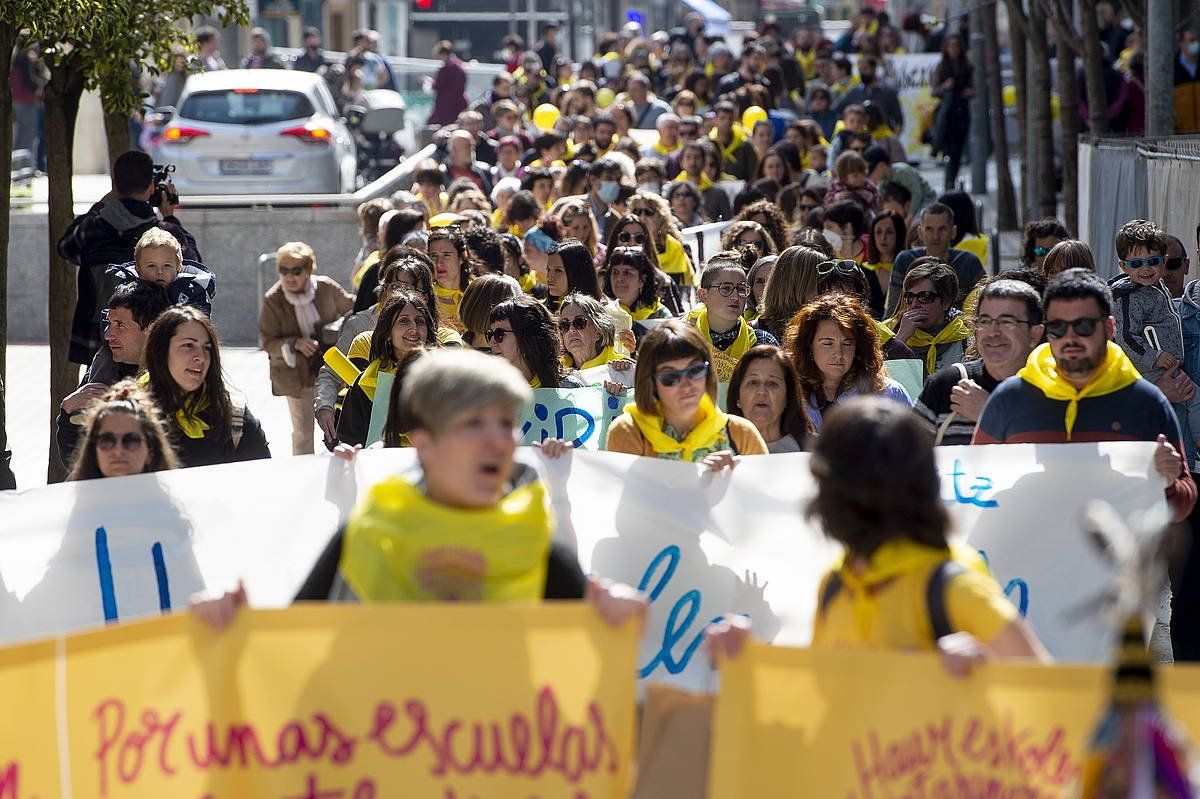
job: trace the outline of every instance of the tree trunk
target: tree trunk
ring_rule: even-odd
[[[1147,135],[1152,137],[1169,136],[1174,132],[1173,64],[1174,60],[1174,8],[1171,0],[1147,0],[1146,60],[1146,107],[1147,111],[1146,128]]]
[[[1107,113],[1107,100],[1103,75],[1103,58],[1097,20],[1094,5],[1088,0],[1080,0],[1078,11],[1080,17],[1083,46],[1083,57],[1090,132],[1093,136],[1100,136],[1108,132]]]
[[[6,181],[8,188],[0,192],[0,384],[6,376],[8,252],[10,233],[10,183]],[[11,25],[0,22],[0,120],[11,120],[13,116],[12,94],[9,80],[13,50],[18,36],[18,29]],[[0,174],[11,175],[13,140],[12,123],[0,124]]]
[[[1020,158],[1020,206],[1021,224],[1029,221],[1028,213],[1032,171],[1028,149],[1028,106],[1027,65],[1028,59],[1026,38],[1013,21],[1014,15],[1023,15],[1019,2],[1008,1],[1008,10],[1010,19],[1009,30],[1013,76],[1013,83],[1016,95],[1016,109]]]
[[[108,113],[105,103],[104,126],[107,141],[109,168],[111,176],[113,165],[117,157],[132,149],[129,128],[129,119],[126,115],[117,113]]]
[[[1073,236],[1078,234],[1078,204],[1079,198],[1078,175],[1078,138],[1081,124],[1077,99],[1078,91],[1075,66],[1075,53],[1067,44],[1061,35],[1058,40],[1057,61],[1057,86],[1060,110],[1059,114],[1060,146],[1063,186],[1064,223]]]
[[[1028,195],[1030,219],[1056,216],[1057,206],[1055,188],[1051,93],[1051,79],[1049,65],[1049,45],[1046,31],[1047,21],[1037,5],[1032,5],[1029,14],[1030,28],[1027,68],[1029,125],[1028,129],[1029,139],[1027,153],[1031,161],[1031,191]]]
[[[984,39],[985,61],[981,71],[985,78],[985,85],[976,90],[987,90],[989,97],[990,119],[997,176],[997,227],[1001,230],[1018,230],[1019,226],[1014,188],[1010,169],[1003,100],[996,11],[994,3],[982,3],[979,12]]]
[[[75,126],[85,78],[80,58],[76,55],[68,55],[51,68],[51,77],[45,91],[47,165],[49,186],[48,208],[49,290],[48,314],[50,353],[50,431],[55,429],[54,422],[61,400],[76,388],[79,367],[70,363],[68,355],[72,316],[76,300],[76,267],[57,254],[57,243],[73,219],[72,163]],[[60,482],[66,475],[51,431],[47,478],[49,482]]]

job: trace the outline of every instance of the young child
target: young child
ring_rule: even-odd
[[[818,175],[823,176],[827,175],[828,169],[828,153],[827,148],[821,145],[814,145],[807,150],[807,167],[812,170]]]
[[[1114,303],[1113,312],[1116,330],[1115,340],[1147,381],[1156,382],[1165,373],[1178,369],[1184,357],[1180,316],[1162,280],[1165,271],[1167,236],[1157,225],[1146,220],[1131,220],[1122,226],[1114,239],[1119,266],[1124,274],[1111,281]],[[1174,405],[1185,435],[1195,442],[1200,429],[1200,391],[1187,403]]]
[[[877,187],[867,176],[867,162],[859,153],[852,151],[844,151],[837,158],[835,164],[835,176],[827,190],[824,204],[829,205],[847,199],[854,200],[867,209],[874,211],[879,210],[881,203],[880,195]]]
[[[714,364],[719,382],[728,383],[739,360],[750,348],[758,344],[770,344],[778,346],[778,342],[770,333],[750,327],[743,317],[750,290],[745,271],[740,267],[740,253],[726,250],[718,253],[711,258],[701,276],[697,295],[702,304],[687,314],[687,321],[695,325],[710,342],[713,350]]]
[[[108,267],[106,275],[112,283],[112,288],[134,280],[143,280],[160,286],[165,289],[172,304],[192,306],[211,317],[211,303],[216,291],[216,278],[212,271],[201,263],[183,258],[180,244],[172,234],[160,228],[151,228],[144,233],[135,245],[133,262]]]

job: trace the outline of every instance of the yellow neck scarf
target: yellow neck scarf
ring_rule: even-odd
[[[712,180],[702,170],[698,181],[693,181],[686,173],[682,172],[674,179],[670,182],[693,182],[701,192],[708,190],[714,185]]]
[[[925,365],[928,372],[932,373],[935,369],[937,358],[937,346],[965,340],[971,337],[971,332],[966,326],[962,316],[958,316],[945,325],[936,335],[931,335],[927,332],[918,328],[909,338],[906,344],[913,349],[918,349],[928,347],[925,357]]]
[[[1018,376],[1039,389],[1050,399],[1068,402],[1065,418],[1065,428],[1069,442],[1078,413],[1078,403],[1081,399],[1106,395],[1128,387],[1142,376],[1117,344],[1109,340],[1104,361],[1082,389],[1077,389],[1060,374],[1049,344],[1042,344],[1031,353],[1025,366],[1017,372]]]
[[[721,149],[725,160],[730,161],[734,160],[734,154],[741,145],[747,140],[748,136],[740,124],[734,123],[732,128],[730,141],[728,145],[723,145],[720,140],[720,136],[719,132],[715,127],[710,133],[710,138],[716,142]]]
[[[623,356],[617,353],[611,345],[603,349],[596,357],[584,363],[579,369],[584,370],[603,365],[622,358]]]
[[[877,593],[885,584],[896,578],[916,571],[930,569],[942,562],[951,558],[950,550],[925,546],[901,537],[882,544],[871,556],[865,570],[860,575],[853,569],[853,558],[847,553],[836,568],[851,598],[854,618],[859,636],[864,640],[868,639],[880,614]]]
[[[521,487],[501,499],[495,508],[479,510],[456,509],[435,502],[410,483],[393,476],[374,486],[353,514],[346,531],[339,571],[361,601],[510,600],[539,600],[543,597],[552,526],[544,484],[539,480]]]
[[[625,410],[631,417],[656,454],[666,454],[681,453],[682,460],[691,462],[693,453],[697,450],[711,447],[725,429],[729,417],[716,407],[710,396],[704,394],[699,407],[702,417],[699,423],[690,431],[682,442],[677,441],[662,431],[665,423],[662,416],[643,412],[634,402],[626,406]]]
[[[880,345],[883,346],[895,337],[895,333],[885,324],[876,320],[872,320],[876,328],[879,338]]]
[[[634,321],[644,320],[652,317],[663,308],[661,301],[656,299],[653,305],[640,308],[637,310],[631,310],[622,304],[620,304],[620,308],[630,315]]]
[[[895,137],[895,132],[890,126],[885,123],[871,131],[872,140],[879,141],[891,137]]]
[[[384,368],[379,360],[373,360],[364,370],[358,380],[358,386],[373,403],[378,382],[378,376],[380,372],[394,373],[394,369]]]
[[[718,381],[728,383],[737,364],[745,353],[757,343],[757,338],[752,329],[743,319],[739,318],[737,323],[740,329],[737,338],[728,350],[719,350],[713,347],[714,365],[717,371]],[[686,319],[697,327],[707,340],[711,341],[711,337],[707,306],[701,305],[688,313]]]
[[[211,426],[198,415],[209,407],[209,403],[206,386],[202,386],[200,390],[187,396],[181,406],[174,415],[175,422],[180,431],[189,439],[204,439],[206,431],[210,430]],[[149,386],[150,378],[148,373],[143,373],[136,381],[143,386]]]
[[[653,151],[665,157],[667,157],[680,150],[682,146],[682,142],[677,142],[673,148],[664,147],[661,140],[656,141],[653,147]]]
[[[464,291],[454,288],[444,288],[435,282],[433,285],[441,322],[446,326],[461,334],[466,331],[459,318],[458,310]]]

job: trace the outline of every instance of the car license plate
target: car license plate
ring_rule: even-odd
[[[271,173],[271,161],[266,159],[239,159],[235,160],[220,160],[220,174],[237,176],[252,175],[267,175]]]

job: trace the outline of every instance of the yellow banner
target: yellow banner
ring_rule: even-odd
[[[616,799],[627,796],[632,750],[636,638],[634,624],[613,631],[589,607],[580,604],[480,605],[311,606],[283,611],[245,612],[228,631],[217,635],[188,614],[71,637],[59,646],[41,644],[0,652],[0,695],[6,712],[0,735],[0,794],[5,799],[201,797],[205,799],[373,799],[380,796],[449,799],[558,797]]]
[[[988,664],[963,681],[948,677],[935,656],[781,648],[755,644],[723,669],[715,716],[709,797],[720,798],[934,799],[940,797],[1020,797],[1024,799],[1052,799],[1071,797],[1087,742],[1107,699],[1108,671],[1094,667]],[[1161,672],[1165,705],[1194,741],[1200,741],[1200,668],[1167,668]]]

